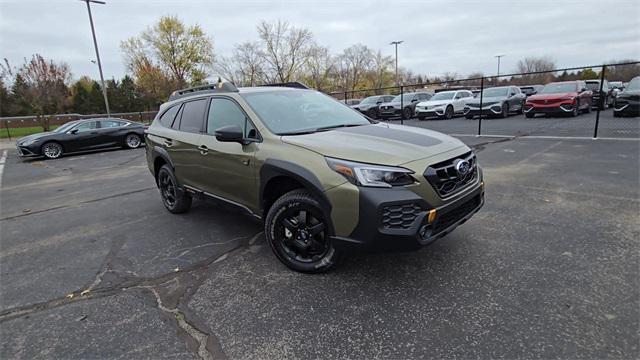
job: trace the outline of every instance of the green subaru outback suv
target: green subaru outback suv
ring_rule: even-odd
[[[193,198],[214,198],[234,205],[264,221],[266,239],[279,260],[292,269],[304,272],[318,272],[331,268],[343,254],[353,251],[383,251],[416,249],[445,235],[470,218],[484,204],[484,186],[481,171],[473,151],[457,139],[428,130],[376,122],[326,95],[295,83],[264,87],[237,88],[227,82],[175,91],[146,132],[146,151],[148,166],[155,178],[165,207],[174,214],[189,210]]]

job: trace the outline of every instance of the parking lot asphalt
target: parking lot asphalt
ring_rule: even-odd
[[[640,226],[640,142],[636,141],[460,137],[476,148],[487,182],[487,204],[475,217],[441,240],[417,252],[350,256],[333,272],[310,276],[289,271],[275,259],[263,237],[261,223],[219,203],[195,201],[191,212],[172,216],[164,209],[146,165],[143,150],[120,150],[72,156],[50,161],[20,159],[10,149],[0,190],[0,358],[471,358],[639,358],[640,279],[638,275]],[[455,119],[446,132],[456,133],[456,123],[464,119]],[[446,125],[446,121],[425,121],[429,123]]]

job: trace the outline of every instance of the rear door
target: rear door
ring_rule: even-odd
[[[200,177],[206,180],[202,189],[208,193],[242,205],[253,210],[257,209],[258,197],[254,160],[254,156],[258,143],[253,141],[243,144],[236,142],[220,142],[215,138],[215,130],[225,126],[235,125],[241,128],[246,139],[258,140],[259,136],[252,122],[236,101],[228,97],[215,97],[211,100],[208,112],[205,134],[201,138],[201,147],[207,150],[200,154],[200,161],[202,165]]]
[[[172,125],[172,129],[176,130],[164,138],[164,147],[167,151],[173,163],[176,178],[181,185],[188,185],[199,189],[203,186],[202,179],[199,175],[202,169],[201,164],[201,156],[199,148],[204,124],[205,112],[208,102],[208,98],[202,98],[184,102]]]
[[[96,146],[101,147],[110,147],[119,146],[124,143],[124,127],[127,123],[123,121],[117,120],[99,120],[98,138]]]

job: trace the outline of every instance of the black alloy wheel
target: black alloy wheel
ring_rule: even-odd
[[[449,104],[445,110],[444,118],[448,120],[453,118],[454,112],[453,107],[450,105]]]
[[[402,115],[403,119],[410,119],[412,117],[413,113],[412,109],[408,107],[403,110]]]
[[[182,213],[188,211],[192,202],[191,196],[177,186],[177,182],[172,170],[168,165],[163,165],[159,171],[157,177],[157,183],[161,194],[161,198],[166,209],[173,213]]]
[[[265,232],[267,240],[275,254],[282,263],[294,270],[302,272],[313,273],[325,271],[334,266],[338,258],[338,254],[330,239],[330,227],[319,203],[306,191],[301,189],[289,192],[277,200],[270,208],[265,223]]]

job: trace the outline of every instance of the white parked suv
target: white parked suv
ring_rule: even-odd
[[[428,117],[436,117],[450,119],[457,114],[463,114],[466,103],[474,98],[472,92],[467,90],[458,90],[456,91],[443,91],[437,93],[427,101],[424,101],[417,104],[415,112],[417,117],[421,120],[423,120]]]

